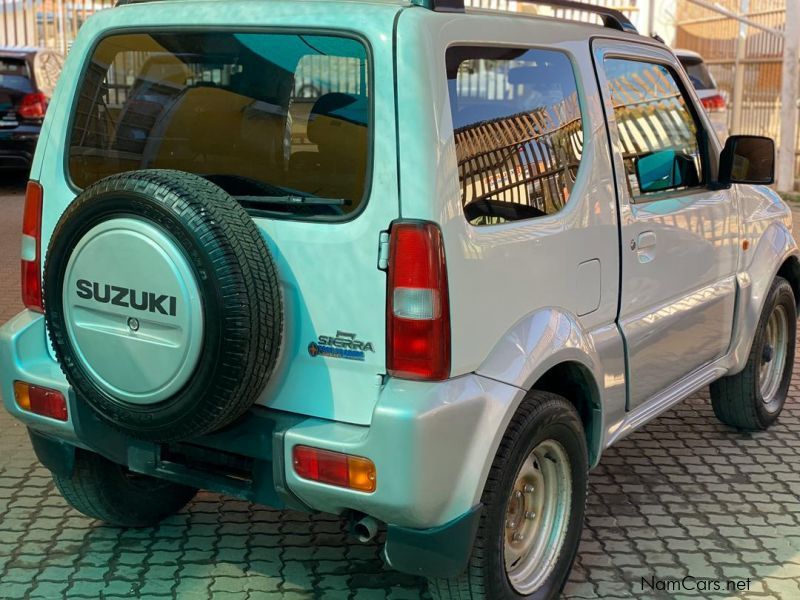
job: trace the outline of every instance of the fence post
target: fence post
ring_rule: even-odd
[[[788,0],[786,4],[785,27],[782,78],[780,128],[780,147],[778,159],[777,187],[780,192],[794,192],[798,114],[798,93],[800,89],[800,0]]]
[[[739,21],[738,35],[736,43],[735,72],[734,77],[732,107],[730,130],[731,134],[740,134],[742,131],[742,115],[744,91],[744,73],[745,67],[744,63],[747,53],[747,42],[748,26],[745,22]],[[740,9],[740,14],[745,16],[749,14],[749,0],[741,0]]]

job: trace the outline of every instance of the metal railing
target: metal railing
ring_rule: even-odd
[[[0,46],[48,47],[66,53],[82,24],[96,11],[113,7],[115,0],[74,0],[70,1],[58,0],[0,0]]]
[[[676,47],[692,50],[702,55],[717,82],[719,88],[728,99],[728,123],[732,134],[751,134],[772,137],[780,143],[782,66],[783,62],[783,40],[779,37],[688,2],[680,2],[678,8],[677,19]],[[721,6],[743,16],[766,28],[782,30],[786,20],[786,0],[718,0]],[[795,171],[800,178],[800,150],[796,152]],[[797,142],[800,149],[800,129],[797,130]]]

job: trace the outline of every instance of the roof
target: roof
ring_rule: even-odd
[[[44,48],[34,47],[12,46],[0,46],[0,55],[5,56],[20,56],[18,57],[27,56],[45,50]]]
[[[154,23],[169,13],[170,23],[175,24],[180,21],[176,7],[197,4],[198,10],[179,11],[195,22],[199,20],[204,23],[213,21],[219,6],[226,6],[224,22],[229,24],[228,17],[250,10],[248,6],[253,6],[253,14],[265,19],[280,15],[282,20],[288,14],[307,14],[306,8],[319,4],[322,16],[329,9],[347,9],[358,6],[378,8],[389,11],[415,6],[418,18],[428,12],[430,19],[440,19],[446,16],[464,15],[464,18],[521,19],[533,21],[546,28],[557,26],[564,29],[566,35],[588,38],[601,32],[603,36],[645,43],[664,45],[659,41],[636,33],[635,27],[619,24],[631,22],[621,14],[620,22],[610,25],[609,17],[618,14],[614,10],[583,3],[578,4],[570,0],[517,0],[521,3],[548,6],[556,11],[514,11],[468,7],[464,10],[431,10],[438,1],[452,4],[463,0],[233,0],[226,1],[216,0],[118,0],[119,9],[99,11],[91,22],[97,30],[125,26],[134,21],[126,15],[142,15],[143,22]],[[589,13],[595,13],[605,24],[578,19]],[[199,10],[208,5],[214,5],[215,10]]]
[[[196,2],[196,1],[220,3],[225,0],[117,0],[114,5],[116,7],[123,7],[133,5],[144,5],[156,3],[169,2],[177,3],[178,2]],[[415,4],[410,0],[340,0],[341,2],[350,3],[384,5],[393,5],[401,7],[407,7]],[[324,1],[326,0],[310,0],[313,1]]]
[[[680,59],[681,57],[694,59],[702,61],[703,59],[701,55],[696,52],[690,50],[684,49],[675,49],[674,52]]]
[[[580,14],[595,14],[602,22],[601,27],[625,33],[638,35],[636,28],[625,14],[620,10],[592,3],[586,0],[518,0],[519,4],[535,6],[548,6],[557,11],[564,11],[571,17],[576,11]],[[523,11],[518,12],[498,9],[493,7],[489,8],[471,6],[464,0],[347,0],[371,4],[391,4],[399,6],[417,5],[435,12],[456,13],[502,14],[520,16],[531,16],[531,14]],[[116,7],[122,7],[128,5],[149,4],[166,0],[117,0]],[[557,17],[545,17],[574,22],[582,22],[580,19]],[[588,25],[594,25],[594,23],[582,23]]]

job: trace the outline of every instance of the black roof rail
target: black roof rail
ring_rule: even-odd
[[[117,0],[115,7],[118,7],[131,4],[143,3],[157,1],[159,0]]]
[[[612,28],[620,31],[638,34],[638,31],[629,18],[620,11],[615,9],[581,2],[573,0],[517,0],[519,3],[550,6],[557,9],[564,9],[592,13],[600,16],[605,27]],[[435,11],[444,12],[465,12],[464,0],[412,0],[413,3]]]

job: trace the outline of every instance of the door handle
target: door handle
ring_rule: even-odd
[[[641,251],[646,249],[655,247],[656,243],[656,236],[655,232],[651,231],[646,231],[639,234],[637,242],[638,249]]]
[[[645,264],[653,261],[655,257],[656,235],[654,231],[645,231],[638,235],[636,244],[638,261],[642,264]]]

